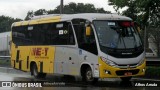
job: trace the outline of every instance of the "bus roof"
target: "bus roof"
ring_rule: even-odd
[[[66,21],[74,19],[78,18],[76,19],[86,19],[92,22],[94,20],[132,20],[131,18],[115,14],[110,14],[94,13],[83,13],[81,14],[54,14],[46,15],[36,16],[31,19],[32,20],[25,21],[15,22],[12,26],[31,25],[37,24],[48,23],[55,22]]]

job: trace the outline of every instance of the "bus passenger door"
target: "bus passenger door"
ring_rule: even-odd
[[[67,59],[66,63],[68,67],[68,74],[71,75],[79,75],[79,69],[80,65],[79,61],[78,50],[76,46],[75,47],[76,43],[75,45],[76,41],[75,43],[75,37],[72,26],[70,23],[68,26],[68,44],[69,46],[65,48],[66,58],[67,56],[66,60]]]
[[[91,65],[91,69],[93,65],[93,67],[98,67],[94,65],[98,64],[98,53],[96,41],[95,34],[93,29],[89,21],[81,19],[79,20],[74,19],[76,20],[74,21],[73,19],[73,23],[77,39],[78,45],[78,49],[79,61],[82,65],[82,63],[89,64]],[[75,25],[74,23],[75,21]]]

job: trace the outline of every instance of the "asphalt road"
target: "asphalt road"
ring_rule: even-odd
[[[47,75],[46,79],[36,79],[33,77],[28,73],[20,72],[21,71],[16,71],[14,74],[9,72],[0,72],[0,86],[2,86],[2,82],[12,82],[10,81],[17,83],[27,83],[27,86],[29,82],[30,83],[39,83],[43,82],[43,85],[45,82],[45,85],[41,87],[41,85],[35,88],[31,87],[28,88],[28,85],[27,87],[20,86],[20,88],[17,88],[14,83],[13,87],[0,87],[0,90],[35,90],[33,89],[40,90],[152,90],[150,89],[160,90],[160,80],[148,79],[137,78],[133,78],[130,82],[123,82],[119,79],[114,78],[112,79],[103,79],[99,80],[99,82],[95,84],[87,84],[81,81],[81,78],[77,77],[70,76],[54,75]],[[150,85],[157,84],[157,86],[147,86],[147,84]],[[50,83],[53,84],[50,86],[46,86]],[[144,85],[146,86],[143,86]]]
[[[56,75],[47,75],[46,79],[35,79],[34,77],[30,76],[30,73],[20,72],[22,71],[16,70],[11,69],[13,68],[8,68],[8,66],[6,67],[0,67],[0,86],[2,86],[2,81],[5,82],[11,82],[24,83],[28,83],[32,82],[34,83],[38,82],[39,83],[43,82],[43,84],[47,82],[47,85],[42,87],[37,87],[36,90],[92,90],[90,89],[95,90],[152,90],[150,89],[160,90],[160,80],[148,79],[138,78],[134,78],[129,82],[123,82],[119,79],[115,78],[111,79],[100,79],[98,83],[94,84],[87,84],[81,81],[81,78],[77,77],[70,76]],[[29,87],[20,88],[14,87],[0,87],[0,90],[32,90],[36,89],[32,87],[27,88]],[[156,58],[148,58],[146,59],[150,61],[154,60],[157,61],[160,59]],[[147,86],[148,84],[153,86]],[[48,84],[49,82],[49,86],[47,86]],[[158,86],[154,86],[155,84]]]

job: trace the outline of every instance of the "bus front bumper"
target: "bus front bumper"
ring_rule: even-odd
[[[145,74],[146,68],[146,60],[139,66],[132,68],[124,68],[126,69],[122,68],[119,68],[111,66],[110,66],[104,62],[99,58],[99,71],[100,69],[99,74],[100,76],[98,77],[103,78],[109,78],[122,77],[137,76],[143,76]]]

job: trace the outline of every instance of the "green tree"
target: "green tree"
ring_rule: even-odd
[[[34,14],[35,16],[48,14],[46,10],[44,9],[40,9],[34,12]]]
[[[28,11],[27,16],[26,15],[25,20],[29,20],[34,16],[34,12],[32,11]]]
[[[68,5],[64,5],[64,14],[69,14],[84,13],[110,13],[110,11],[106,11],[102,8],[94,8],[96,7],[92,4],[88,4],[78,3],[77,4],[73,2],[69,3]],[[48,11],[49,14],[59,14],[60,6],[58,6],[53,10]]]
[[[0,32],[4,32],[12,30],[11,29],[12,22],[13,23],[17,21],[21,21],[21,19],[16,18],[16,19],[6,16],[2,15],[1,17],[0,15]]]
[[[113,5],[116,11],[117,11],[121,8],[125,7],[129,8],[125,10],[122,14],[129,16],[133,18],[133,20],[137,20],[137,19],[140,15],[141,19],[141,21],[146,25],[149,23],[147,22],[150,17],[151,16],[155,14],[158,15],[160,9],[160,5],[159,0],[109,0],[109,5]],[[139,20],[138,22],[140,22]]]
[[[35,11],[28,11],[27,16],[26,15],[25,20],[30,20],[32,17],[42,15],[48,14],[46,10],[44,9],[40,9],[34,12]]]
[[[110,11],[106,11],[102,8],[94,8],[96,7],[92,4],[88,4],[78,3],[77,4],[73,2],[69,3],[68,5],[64,5],[64,14],[69,14],[84,13],[112,13]],[[25,20],[29,20],[30,19],[34,16],[42,15],[49,14],[59,14],[60,12],[60,6],[58,6],[53,10],[48,10],[48,11],[44,9],[40,9],[36,11],[35,12],[31,11],[28,12],[26,17]]]

